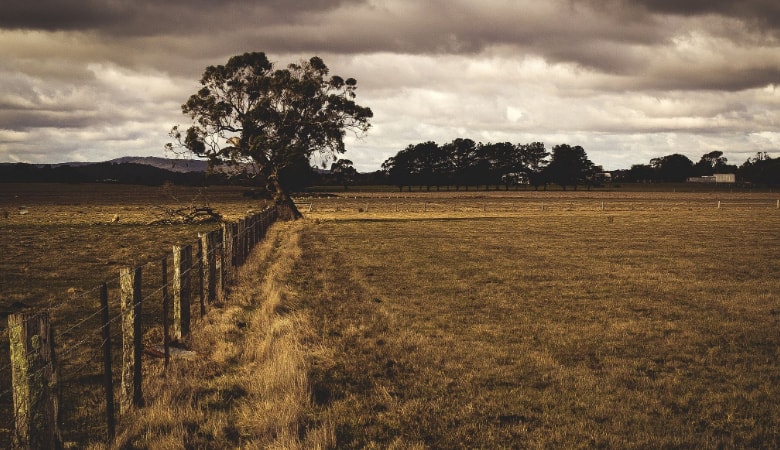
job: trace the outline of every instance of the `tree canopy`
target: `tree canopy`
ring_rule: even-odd
[[[567,186],[572,186],[576,189],[578,185],[586,184],[592,176],[594,172],[594,164],[589,160],[585,151],[581,146],[572,146],[564,144],[553,146],[551,160],[547,168],[548,176],[551,181],[561,186],[565,190]]]
[[[171,150],[182,148],[217,165],[225,164],[240,167],[247,167],[264,180],[269,191],[273,193],[277,203],[287,205],[295,218],[301,217],[289,195],[284,177],[288,169],[308,163],[314,155],[320,156],[323,164],[345,152],[344,137],[348,130],[360,135],[368,131],[373,112],[355,103],[357,82],[354,78],[328,77],[329,70],[321,58],[315,56],[308,60],[288,65],[285,69],[275,69],[264,53],[255,52],[231,57],[225,65],[207,67],[200,81],[202,88],[190,97],[181,110],[195,122],[185,132],[175,125],[170,134],[174,142],[165,146]]]
[[[537,188],[554,181],[564,187],[595,183],[596,166],[588,159],[583,148],[564,144],[554,147],[552,160],[547,159],[551,154],[546,149],[544,143],[513,144],[509,142],[489,143],[477,143],[472,140],[459,138],[440,146],[431,141],[409,146],[386,160],[382,166],[390,182],[399,188],[417,186],[426,186],[429,191],[432,186],[455,186],[456,190],[462,187],[485,185],[503,186],[508,190],[510,185],[530,184]]]

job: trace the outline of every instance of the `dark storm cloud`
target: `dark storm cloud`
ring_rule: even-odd
[[[282,0],[224,0],[220,1],[202,0],[138,0],[128,1],[106,0],[4,0],[0,19],[0,28],[54,31],[71,30],[99,30],[134,35],[159,34],[190,31],[200,28],[225,26],[232,21],[234,23],[251,18],[254,25],[294,21],[299,15],[319,12],[335,8],[349,0],[286,1]]]
[[[720,15],[730,17],[737,17],[757,23],[764,27],[776,30],[780,25],[780,3],[775,0],[689,0],[685,1],[673,0],[631,0],[635,4],[640,5],[649,11],[662,14],[670,14],[688,16],[697,16],[709,14]]]

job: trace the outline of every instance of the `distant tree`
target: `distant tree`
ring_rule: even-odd
[[[425,186],[429,192],[431,187],[435,185],[440,186],[442,177],[438,170],[442,165],[442,156],[438,145],[432,141],[428,141],[408,147],[416,167],[416,182],[420,187]]]
[[[339,184],[343,185],[344,190],[348,190],[349,185],[355,182],[355,180],[358,174],[357,170],[353,166],[353,162],[348,159],[338,159],[332,163],[330,170]]]
[[[522,171],[522,162],[520,158],[520,154],[516,146],[509,142],[499,142],[501,143],[485,144],[486,155],[489,163],[488,180],[490,184],[494,184],[497,190],[502,183],[507,191],[513,179],[513,178],[507,175]]]
[[[317,154],[325,161],[345,152],[343,137],[347,131],[364,134],[368,129],[372,111],[355,103],[357,83],[353,78],[344,79],[338,76],[327,77],[330,70],[318,56],[276,71],[264,53],[255,52],[231,57],[225,65],[207,67],[201,79],[202,88],[182,106],[183,113],[189,115],[195,123],[185,131],[173,126],[170,134],[175,142],[165,145],[170,151],[181,147],[198,156],[208,158],[211,164],[226,164],[230,165],[251,164],[255,170],[266,182],[268,190],[274,193],[276,202],[287,206],[293,218],[302,217],[289,195],[284,178],[289,168],[300,164]]]
[[[414,146],[410,146],[405,149],[400,151],[394,156],[387,159],[381,166],[383,171],[387,174],[387,178],[390,183],[398,187],[401,192],[405,186],[411,191],[411,187],[415,179],[417,171],[416,161],[414,161],[412,151]]]
[[[657,179],[668,182],[683,182],[689,177],[695,175],[694,163],[687,157],[680,154],[673,154],[658,158],[651,159],[651,165],[656,173]]]
[[[743,165],[739,167],[739,176],[744,181],[756,184],[774,187],[780,185],[780,158],[771,158],[767,153],[758,152],[755,156],[748,159]]]
[[[699,161],[695,165],[696,172],[700,176],[708,176],[717,173],[730,173],[735,172],[736,167],[728,165],[728,160],[723,156],[723,151],[713,151],[703,155]]]
[[[519,156],[524,170],[531,185],[536,189],[540,186],[548,184],[544,175],[544,170],[549,163],[548,157],[551,155],[546,149],[544,143],[540,142],[535,142],[519,146]]]
[[[592,177],[594,168],[594,164],[589,160],[585,151],[581,146],[570,146],[566,144],[563,144],[553,147],[550,164],[546,167],[546,172],[550,181],[560,185],[565,191],[567,186],[573,186],[576,191],[578,185],[586,184]]]
[[[651,165],[647,164],[636,164],[632,165],[627,175],[628,181],[635,182],[649,182],[654,180],[655,176],[655,171]]]
[[[474,174],[477,161],[477,145],[475,141],[468,139],[458,138],[449,143],[442,146],[443,152],[450,161],[449,169],[450,171],[450,182],[455,185],[456,191],[463,185],[468,191],[468,185],[474,183]]]
[[[441,186],[449,186],[452,169],[452,162],[445,150],[442,146],[436,145],[430,148],[430,166],[431,170],[430,175],[432,179],[428,182],[436,186],[437,190],[440,190]]]

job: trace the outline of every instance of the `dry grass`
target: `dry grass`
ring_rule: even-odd
[[[287,291],[281,283],[300,256],[299,240],[301,224],[286,224],[273,227],[264,243],[256,249],[247,264],[240,269],[239,281],[223,308],[212,310],[193,334],[190,345],[199,355],[195,361],[175,361],[170,372],[149,382],[148,406],[122,419],[125,430],[117,441],[117,447],[126,448],[323,448],[331,446],[333,436],[328,426],[310,421],[306,414],[310,408],[310,395],[307,369],[302,341],[311,330],[307,317],[288,308],[288,297],[294,294]]]
[[[63,433],[67,441],[82,443],[100,439],[105,432],[100,349],[98,283],[108,281],[111,314],[118,314],[118,273],[120,268],[145,264],[143,291],[148,298],[144,306],[146,345],[157,345],[162,342],[161,321],[161,258],[167,255],[169,281],[172,274],[171,245],[195,244],[199,232],[215,229],[219,224],[183,225],[149,225],[149,222],[167,217],[164,209],[207,203],[230,219],[244,216],[248,210],[260,210],[264,203],[241,196],[243,189],[230,187],[209,188],[205,195],[201,189],[174,186],[154,187],[107,185],[0,184],[0,210],[9,214],[0,214],[0,342],[6,342],[0,349],[0,447],[10,442],[10,372],[5,320],[8,313],[27,310],[51,312],[63,389]],[[118,327],[113,325],[115,365],[120,357]],[[114,214],[119,214],[119,222],[112,223]]]
[[[726,193],[496,192],[429,194],[353,194],[344,197],[300,200],[313,203],[307,221],[275,227],[241,272],[241,280],[223,306],[211,309],[187,344],[201,356],[195,361],[176,360],[164,375],[159,360],[146,360],[146,407],[121,419],[118,448],[315,448],[780,447],[778,300],[780,264],[780,213],[775,206],[777,194]],[[146,226],[152,203],[170,194],[149,189],[130,193],[118,188],[94,199],[78,187],[70,200],[35,187],[24,196],[31,213],[0,218],[4,255],[15,255],[0,262],[0,306],[12,297],[35,305],[68,304],[57,310],[76,319],[82,311],[96,311],[95,299],[79,297],[82,283],[111,273],[133,255],[150,256],[196,230]],[[102,447],[100,376],[72,368],[91,355],[72,355],[66,381],[85,395],[65,413],[67,439],[80,446]],[[226,190],[223,210],[241,217],[253,204]],[[127,208],[119,225],[106,223],[118,207]],[[83,218],[93,203],[104,214],[95,221]],[[147,329],[146,342],[160,342],[159,328]],[[72,238],[96,232],[95,244]],[[54,245],[62,251],[53,262],[46,251]],[[79,340],[78,330],[63,337]]]
[[[317,356],[312,356],[312,380],[318,405],[313,414],[335,424],[337,448],[575,448],[579,447],[658,448],[776,447],[780,445],[780,350],[779,324],[780,212],[771,207],[639,209],[604,212],[575,207],[490,214],[423,217],[419,212],[403,214],[344,212],[316,213],[303,238],[304,255],[292,280],[302,294],[300,308],[319,318]],[[681,205],[695,203],[697,198],[677,198]]]

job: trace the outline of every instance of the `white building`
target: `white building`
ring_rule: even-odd
[[[735,183],[736,181],[735,174],[731,173],[732,174],[715,174],[711,176],[693,177],[689,177],[686,182],[695,183]]]

